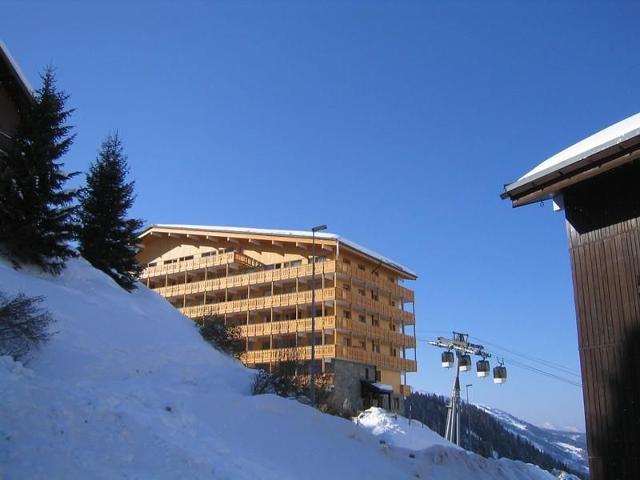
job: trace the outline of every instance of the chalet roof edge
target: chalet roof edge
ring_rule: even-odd
[[[264,235],[285,236],[301,238],[311,238],[313,234],[309,231],[295,230],[254,228],[246,227],[218,226],[194,225],[168,224],[152,224],[145,228],[140,235],[141,238],[154,228],[210,231],[214,231],[224,233],[249,234]],[[346,246],[363,254],[378,260],[402,272],[417,280],[417,274],[403,265],[384,256],[357,243],[333,233],[323,232],[318,232],[314,235],[319,239],[335,240],[341,244]]]
[[[34,90],[27,78],[11,54],[8,48],[4,42],[0,39],[0,55],[6,62],[10,67],[18,81],[24,91],[24,93],[30,97],[33,97],[34,93]]]
[[[571,167],[586,161],[590,158],[615,147],[636,137],[640,137],[640,113],[636,113],[585,138],[545,160],[517,180],[505,186],[505,190],[500,197],[504,199],[509,198],[513,200],[539,188],[540,184],[550,180],[559,179],[571,173]]]

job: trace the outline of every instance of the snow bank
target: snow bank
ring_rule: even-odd
[[[355,423],[367,429],[374,435],[378,437],[387,444],[412,450],[421,450],[436,445],[444,446],[456,449],[461,448],[456,445],[448,441],[425,425],[418,421],[408,419],[402,416],[390,413],[383,409],[375,407],[373,407],[363,412],[354,419]]]
[[[56,319],[56,334],[25,366],[6,357],[0,358],[0,478],[59,479],[77,478],[90,479],[294,479],[357,478],[380,479],[427,478],[438,480],[457,478],[538,480],[554,478],[539,469],[522,463],[489,460],[440,444],[414,453],[404,448],[380,443],[378,438],[352,422],[323,414],[296,402],[269,395],[250,396],[252,371],[216,351],[201,340],[192,322],[177,312],[165,300],[143,287],[131,294],[120,289],[110,278],[90,267],[83,259],[73,260],[63,274],[56,278],[26,270],[16,271],[0,261],[0,289],[9,295],[18,292],[46,297],[44,305]]]

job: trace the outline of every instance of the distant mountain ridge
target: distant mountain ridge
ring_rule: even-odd
[[[503,411],[484,406],[468,405],[463,402],[461,416],[461,435],[462,447],[488,458],[508,458],[534,464],[557,475],[561,472],[566,472],[571,475],[562,475],[557,478],[570,479],[575,478],[588,479],[588,471],[586,438],[584,433],[553,430],[538,427]],[[448,398],[423,392],[415,392],[407,400],[407,415],[423,423],[436,432],[443,436],[446,422]]]
[[[586,434],[581,432],[572,432],[539,427],[501,410],[482,405],[474,405],[479,409],[491,415],[506,429],[515,435],[523,437],[533,445],[578,472],[588,475],[588,456],[586,442]]]

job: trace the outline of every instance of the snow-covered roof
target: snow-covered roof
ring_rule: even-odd
[[[200,230],[242,234],[264,235],[306,238],[311,238],[313,234],[309,231],[274,229],[253,228],[245,227],[221,226],[190,225],[178,224],[154,224],[145,229],[142,235],[154,228],[177,229]],[[362,246],[357,243],[333,233],[323,232],[316,232],[315,237],[319,239],[335,240],[341,244],[358,251],[383,263],[387,264],[406,273],[411,276],[417,278],[417,274],[403,265],[367,248]]]
[[[21,84],[21,85],[27,94],[32,95],[34,91],[31,85],[17,63],[12,56],[9,50],[2,40],[0,40],[0,54],[5,58],[13,72]]]
[[[559,176],[572,170],[571,167],[604,151],[640,136],[640,113],[637,113],[588,137],[552,156],[521,177],[515,182],[507,186],[503,197],[512,196],[513,192],[527,186],[536,186],[551,175]]]

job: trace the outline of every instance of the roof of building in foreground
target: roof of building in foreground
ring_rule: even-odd
[[[518,206],[550,198],[567,186],[574,184],[600,174],[615,167],[632,161],[640,157],[640,112],[586,138],[547,159],[516,181],[506,186],[502,198],[510,198],[514,206]]]
[[[311,239],[313,234],[309,231],[294,230],[253,228],[243,227],[221,226],[189,225],[175,224],[154,224],[149,226],[141,233],[140,237],[144,237],[154,229],[171,229],[215,232],[235,234],[258,235],[262,235],[286,237]],[[388,265],[414,279],[417,279],[417,274],[403,265],[360,245],[355,242],[333,233],[323,232],[316,232],[315,237],[322,240],[333,240],[373,259]]]
[[[13,58],[5,44],[0,39],[0,61],[6,69],[7,73],[14,82],[15,86],[20,89],[20,91],[23,97],[29,99],[32,97],[34,91],[31,85],[17,63]]]

